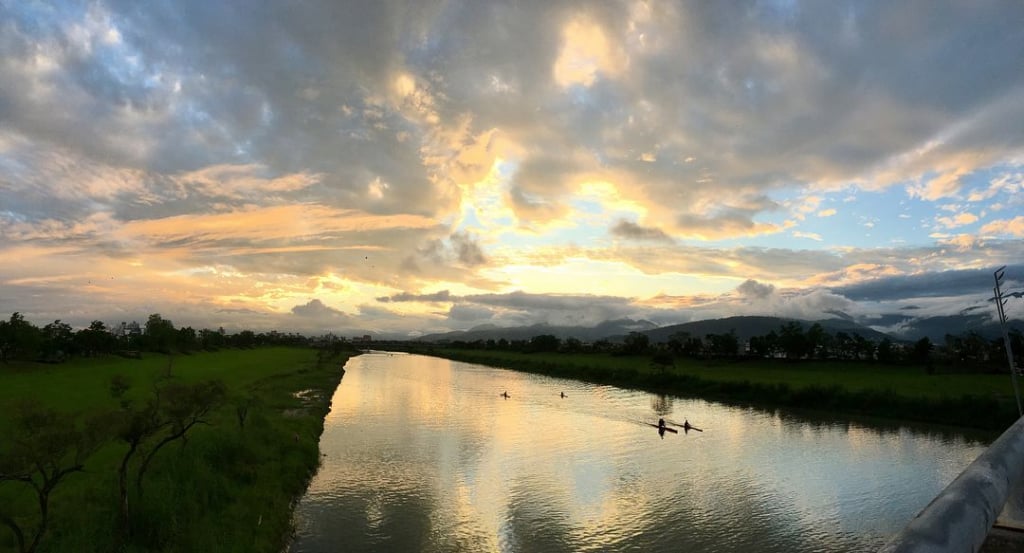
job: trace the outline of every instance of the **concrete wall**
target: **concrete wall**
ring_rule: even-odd
[[[1001,523],[1010,526],[1024,525],[1024,417],[1006,431],[908,524],[906,528],[881,549],[879,553],[972,553],[978,551],[998,517]]]

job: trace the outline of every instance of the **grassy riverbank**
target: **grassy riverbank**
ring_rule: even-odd
[[[662,369],[652,365],[648,356],[615,356],[603,354],[526,353],[502,351],[446,349],[436,348],[419,352],[451,359],[555,376],[738,403],[797,408],[992,430],[1003,430],[1016,419],[1016,407],[1009,375],[969,374],[927,374],[920,368],[887,365],[834,362],[792,362],[769,360],[725,362],[678,359],[673,367]]]
[[[145,497],[130,496],[132,511],[130,539],[123,539],[118,532],[118,499],[117,468],[128,447],[110,438],[85,461],[84,472],[70,474],[51,495],[51,525],[40,546],[39,551],[157,551],[280,552],[290,535],[292,503],[303,493],[319,462],[318,441],[333,392],[340,380],[346,356],[320,357],[315,349],[269,348],[249,350],[230,350],[173,357],[153,355],[140,360],[115,358],[81,359],[58,365],[0,365],[0,433],[10,429],[16,404],[28,397],[62,412],[77,413],[116,408],[109,392],[111,377],[124,374],[133,384],[127,395],[139,401],[150,393],[156,380],[170,371],[174,380],[189,384],[216,378],[225,383],[227,398],[208,418],[210,423],[196,426],[185,443],[173,443],[156,455],[146,475]],[[28,490],[9,482],[0,484],[0,509],[30,506]],[[13,533],[0,525],[0,551],[17,550]],[[38,517],[31,508],[14,513],[20,522],[30,528]],[[244,426],[239,423],[237,406],[247,406]]]

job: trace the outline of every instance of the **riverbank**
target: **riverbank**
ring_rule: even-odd
[[[245,349],[169,357],[154,355],[139,360],[116,358],[80,359],[59,365],[27,364],[0,366],[0,431],[11,429],[14,406],[28,398],[56,410],[77,415],[117,407],[108,390],[113,375],[124,375],[132,384],[128,395],[140,403],[158,380],[169,373],[176,382],[193,383],[214,379],[223,383],[227,393],[223,402],[190,433],[187,442],[171,444],[154,457],[145,477],[145,496],[130,495],[132,512],[130,538],[124,539],[118,531],[117,468],[128,447],[111,437],[84,461],[84,472],[70,474],[51,496],[49,531],[44,536],[38,551],[198,551],[279,552],[286,546],[292,531],[291,511],[320,463],[318,444],[331,398],[342,377],[348,353],[330,356],[311,349],[289,348]],[[12,482],[0,483],[0,510],[32,504],[24,500],[28,490]],[[38,519],[37,511],[28,509],[12,513],[19,523],[30,529]],[[0,551],[17,551],[13,533],[0,525]]]
[[[674,367],[653,367],[648,356],[616,356],[601,354],[528,353],[500,351],[423,348],[414,352],[455,360],[521,371],[684,396],[766,407],[782,407],[836,414],[918,422],[1001,432],[1017,419],[1016,407],[1008,375],[962,374],[926,374],[923,370],[907,367],[846,363],[792,363],[779,361],[707,362],[678,359]]]

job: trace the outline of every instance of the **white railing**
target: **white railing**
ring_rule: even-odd
[[[881,549],[879,553],[973,553],[979,550],[994,524],[1014,528],[1024,529],[1024,418],[1020,418],[995,441],[906,526],[903,530]]]

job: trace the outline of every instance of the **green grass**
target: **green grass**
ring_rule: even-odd
[[[649,356],[615,356],[603,354],[526,353],[487,350],[432,349],[425,353],[453,359],[551,375],[744,403],[794,407],[986,429],[1003,429],[1016,418],[1016,407],[1009,374],[928,374],[920,367],[848,362],[790,362],[779,360],[711,361],[677,359],[674,367],[662,371],[652,365]]]
[[[296,348],[270,348],[250,350],[232,350],[173,357],[172,374],[186,383],[218,378],[227,385],[229,398],[252,394],[259,402],[251,411],[244,431],[239,429],[231,403],[219,408],[208,426],[197,427],[185,447],[175,442],[159,453],[147,475],[144,498],[133,497],[132,539],[119,545],[117,530],[117,484],[116,467],[127,446],[111,441],[86,460],[86,472],[71,475],[52,495],[52,527],[43,542],[40,551],[182,551],[280,551],[291,533],[291,505],[303,492],[319,461],[318,441],[331,397],[341,377],[344,356],[319,363],[316,350]],[[33,398],[56,409],[74,412],[117,406],[107,391],[111,376],[122,373],[132,379],[134,397],[144,397],[157,376],[166,373],[169,357],[152,354],[140,360],[115,358],[81,359],[60,365],[0,365],[0,431],[9,426],[13,406],[22,399]],[[0,507],[24,504],[25,494],[10,484],[0,487]],[[0,551],[14,550],[15,545],[8,529],[0,526]],[[316,390],[311,399],[296,398],[296,391]]]

